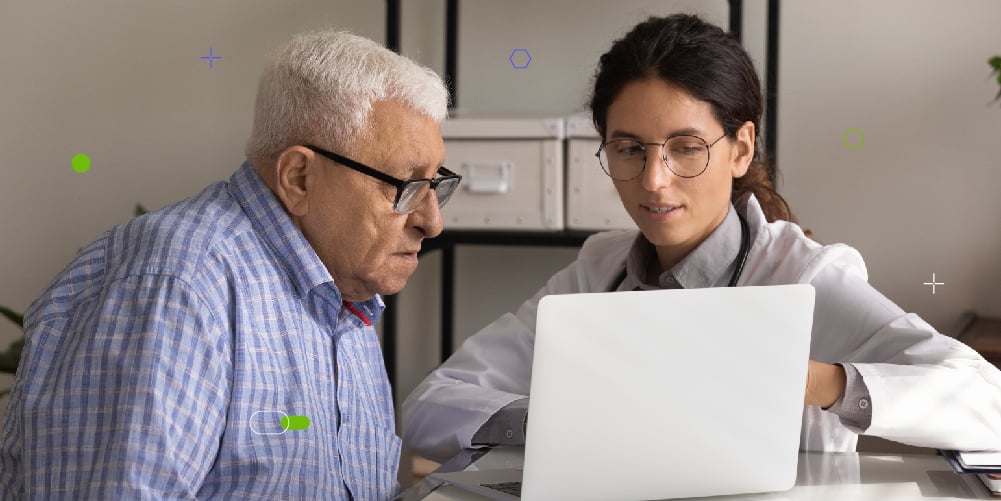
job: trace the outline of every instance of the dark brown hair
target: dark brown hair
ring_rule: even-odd
[[[651,17],[636,26],[601,56],[595,75],[593,96],[590,103],[594,124],[603,140],[605,139],[608,107],[629,82],[650,78],[659,78],[678,86],[697,99],[710,104],[715,118],[723,127],[727,137],[734,139],[739,128],[748,120],[756,126],[755,153],[746,175],[733,181],[731,200],[736,200],[747,193],[753,193],[760,203],[768,221],[783,220],[796,221],[786,201],[777,193],[772,182],[776,173],[775,167],[768,162],[760,139],[760,121],[763,107],[760,82],[749,56],[735,39],[720,28],[693,15],[677,14],[662,18]]]

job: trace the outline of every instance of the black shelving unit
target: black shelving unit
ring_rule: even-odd
[[[582,231],[514,231],[456,230],[445,231],[435,239],[425,240],[420,254],[424,255],[433,251],[440,251],[442,255],[442,269],[440,279],[440,286],[442,291],[440,312],[441,322],[440,358],[443,362],[454,350],[455,254],[457,246],[516,246],[539,247],[578,247],[594,232]],[[397,295],[383,296],[387,307],[382,322],[383,344],[383,352],[390,381],[395,383],[397,343]]]
[[[424,242],[421,254],[436,251],[442,251],[441,291],[441,324],[440,355],[442,362],[450,356],[454,348],[455,251],[458,246],[468,245],[547,247],[579,247],[592,232],[582,231],[486,231],[447,230],[438,237]],[[768,0],[766,80],[766,113],[764,131],[767,158],[774,164],[776,160],[778,64],[779,0]],[[445,49],[446,71],[444,78],[451,94],[450,106],[456,106],[457,86],[459,0],[446,0],[445,11]],[[387,309],[382,321],[383,351],[388,377],[395,395],[397,343],[397,296],[384,296]],[[387,44],[395,51],[400,51],[400,0],[387,0]],[[729,7],[729,31],[742,42],[743,0],[727,0]],[[771,174],[774,183],[776,168]]]

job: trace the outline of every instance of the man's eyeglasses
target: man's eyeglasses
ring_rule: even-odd
[[[638,178],[644,171],[647,158],[646,151],[648,146],[662,146],[662,158],[671,172],[682,178],[693,178],[702,174],[707,168],[710,157],[710,149],[725,136],[725,134],[710,144],[698,136],[680,135],[669,138],[663,143],[644,143],[634,139],[617,139],[602,144],[596,154],[605,173],[615,180],[625,181]]]
[[[407,180],[399,179],[338,154],[307,144],[305,147],[335,162],[396,187],[396,194],[393,205],[393,211],[402,214],[409,214],[415,211],[422,203],[432,189],[435,191],[439,208],[443,207],[448,201],[460,183],[461,176],[441,166],[437,170],[438,177],[431,179],[415,179]]]

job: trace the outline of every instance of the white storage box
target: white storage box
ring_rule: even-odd
[[[564,229],[563,162],[564,119],[455,118],[446,120],[442,127],[446,150],[445,167],[463,176],[462,182],[443,211],[446,229],[559,230]]]
[[[612,181],[603,171],[595,154],[602,143],[592,123],[590,115],[574,115],[566,119],[567,135],[567,175],[566,225],[568,229],[587,230],[629,229],[637,227],[623,207]]]

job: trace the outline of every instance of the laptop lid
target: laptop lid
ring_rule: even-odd
[[[521,498],[526,501],[564,499],[605,501],[691,497],[787,490],[795,483],[814,304],[814,287],[801,285],[574,294],[546,296],[539,301]]]

